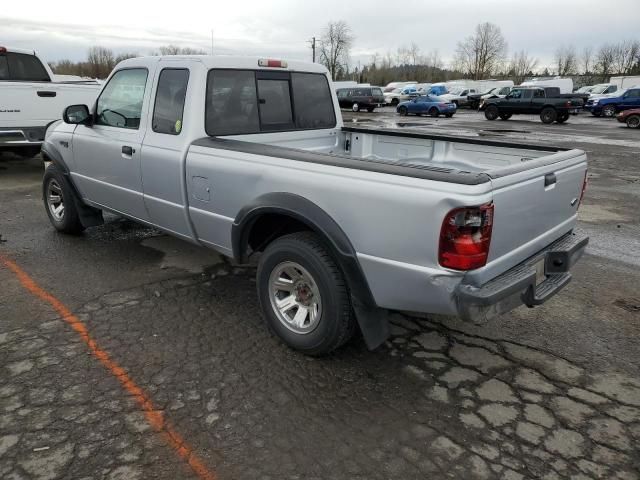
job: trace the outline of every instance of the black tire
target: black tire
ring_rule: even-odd
[[[486,119],[491,121],[495,120],[499,117],[500,113],[498,107],[494,105],[491,105],[487,106],[484,113]]]
[[[452,101],[453,104],[455,104],[457,110],[459,107],[459,102],[456,100]]]
[[[512,116],[512,114],[510,113],[500,113],[499,116],[500,119],[504,121],[505,121],[509,120]]]
[[[446,113],[445,116],[446,118],[450,118],[454,115],[451,113]]]
[[[391,101],[391,105],[396,106],[399,104],[399,99],[397,98],[393,98]]]
[[[436,107],[432,107],[428,110],[428,114],[432,117],[438,117],[440,113],[438,109]]]
[[[398,109],[398,113],[403,116],[407,116],[408,114],[408,110],[406,106],[400,106]]]
[[[640,128],[640,115],[630,115],[626,120],[627,127],[630,128],[636,128],[634,129]]]
[[[557,111],[554,108],[550,107],[544,107],[540,114],[540,118],[543,124],[550,124],[556,121],[558,117]]]
[[[368,106],[367,111],[370,113],[374,112],[375,108],[376,107],[369,107]]]
[[[267,247],[260,257],[257,273],[257,291],[263,314],[269,329],[291,348],[313,356],[320,356],[328,354],[348,341],[354,334],[356,327],[347,284],[341,271],[329,253],[327,248],[317,235],[311,232],[298,232],[278,238]],[[322,308],[319,319],[314,329],[305,334],[297,333],[288,328],[279,317],[276,308],[272,306],[270,280],[271,274],[285,262],[294,262],[308,271],[316,285],[322,302]]]
[[[351,108],[353,112],[359,112],[360,108],[359,104],[356,101],[352,106]]]
[[[55,164],[50,164],[45,171],[43,179],[43,200],[46,212],[51,223],[58,231],[69,234],[79,234],[85,229],[80,220],[76,205],[76,194],[65,177]],[[55,197],[54,193],[58,193],[60,200],[58,204],[50,204],[50,197]],[[64,205],[61,213],[56,214],[51,210],[59,207],[60,204]]]
[[[567,113],[562,113],[560,114],[559,114],[556,120],[557,123],[562,123],[566,122],[569,118],[569,114]]]
[[[605,117],[611,118],[615,116],[616,112],[616,109],[614,105],[606,105],[602,110],[602,115]]]
[[[601,112],[597,112],[593,111],[591,112],[593,116],[598,117],[599,117],[601,116]]]

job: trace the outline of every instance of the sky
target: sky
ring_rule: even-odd
[[[244,0],[240,2],[187,0],[174,1],[166,0],[111,0],[107,2],[31,0],[22,2],[6,1],[0,12],[0,45],[36,50],[47,61],[84,60],[89,46],[100,45],[113,49],[115,53],[130,52],[146,54],[162,45],[173,44],[211,51],[213,29],[213,52],[217,54],[234,54],[268,56],[289,59],[311,60],[310,37],[320,37],[327,22],[345,20],[351,28],[355,39],[351,53],[351,65],[369,62],[373,53],[395,52],[398,47],[415,42],[423,52],[437,50],[447,65],[452,59],[457,43],[472,32],[476,24],[487,21],[497,24],[508,42],[510,52],[525,50],[538,59],[541,67],[552,65],[555,48],[562,45],[574,45],[579,53],[585,46],[597,47],[603,43],[640,38],[640,0],[404,0],[400,2],[347,0],[302,1],[288,0]]]

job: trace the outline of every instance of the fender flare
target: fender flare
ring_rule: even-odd
[[[73,201],[79,214],[79,218],[83,226],[87,228],[104,224],[103,214],[101,210],[90,206],[84,203],[80,194],[73,181],[68,167],[65,162],[63,157],[55,146],[50,142],[45,141],[42,145],[41,150],[42,154],[46,156],[62,173],[73,192]]]
[[[254,224],[262,215],[275,213],[291,217],[305,224],[324,240],[347,280],[354,310],[368,348],[375,349],[388,338],[389,328],[386,310],[377,307],[365,276],[358,261],[356,252],[346,234],[333,218],[319,206],[304,197],[295,194],[283,192],[275,192],[259,196],[239,211],[232,226],[232,247],[234,259],[241,263],[246,261],[249,235]]]

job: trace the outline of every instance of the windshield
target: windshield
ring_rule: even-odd
[[[452,95],[460,95],[460,94],[463,90],[459,88],[454,89],[450,90],[449,89],[449,94]]]
[[[600,94],[604,92],[609,86],[608,84],[600,84],[602,85],[597,85],[592,88],[590,92],[591,93],[596,94]]]
[[[577,90],[576,93],[588,93],[592,91],[594,87],[592,86],[584,86],[586,87],[582,87]]]

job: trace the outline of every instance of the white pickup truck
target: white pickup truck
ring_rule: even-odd
[[[31,157],[39,152],[47,125],[61,118],[64,108],[70,104],[83,103],[90,104],[94,102],[101,86],[97,81],[69,80],[55,76],[47,64],[40,59],[34,51],[0,47],[0,151],[10,151],[25,157]]]
[[[327,70],[318,64],[242,57],[176,56],[128,59],[116,67],[94,105],[73,105],[65,109],[64,120],[48,128],[42,150],[47,166],[43,182],[44,205],[52,225],[61,232],[76,233],[103,222],[102,211],[110,211],[218,251],[242,264],[257,256],[257,292],[267,325],[289,346],[313,355],[325,354],[345,343],[359,326],[370,349],[379,345],[388,337],[387,311],[398,310],[454,315],[478,323],[523,304],[532,307],[548,300],[571,280],[570,269],[584,252],[588,239],[572,233],[586,182],[587,161],[584,151],[442,136],[400,130],[345,127]]]

